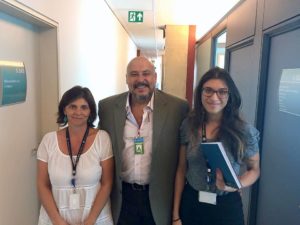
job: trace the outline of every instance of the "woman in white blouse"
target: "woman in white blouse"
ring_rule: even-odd
[[[110,137],[105,131],[93,128],[93,123],[96,118],[96,106],[95,101],[89,89],[78,86],[76,86],[64,93],[60,102],[57,123],[63,128],[57,131],[50,132],[45,135],[39,147],[37,156],[38,162],[37,186],[41,205],[39,220],[39,225],[111,225],[113,224],[111,213],[109,196],[112,188],[113,176],[113,169],[114,165]]]

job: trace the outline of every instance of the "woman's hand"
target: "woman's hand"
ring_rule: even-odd
[[[66,222],[66,221],[61,218],[60,219],[60,220],[56,222],[52,223],[55,225],[70,225],[70,224]]]
[[[172,222],[172,225],[182,225],[182,222],[180,218],[176,219],[174,220],[173,218]]]
[[[81,225],[94,225],[96,223],[91,223],[85,222]]]
[[[218,167],[216,170],[216,186],[218,189],[219,190],[229,192],[234,192],[238,190],[238,189],[228,186],[225,184],[222,172]]]
[[[86,220],[81,224],[84,225],[93,225],[96,223],[91,221],[92,220]]]

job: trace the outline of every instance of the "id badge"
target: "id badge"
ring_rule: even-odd
[[[79,209],[80,207],[80,197],[79,193],[73,193],[70,195],[69,202],[69,208],[72,209]]]
[[[144,138],[142,137],[138,137],[134,138],[134,154],[144,154]]]
[[[217,203],[216,201],[217,195],[218,194],[214,193],[203,191],[199,191],[199,193],[198,198],[199,202],[207,203],[209,204],[216,205]]]

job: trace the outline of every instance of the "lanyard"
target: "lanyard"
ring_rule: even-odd
[[[207,187],[208,191],[210,189],[210,185],[211,185],[213,180],[211,168],[207,160],[206,161],[207,173],[206,177]],[[206,126],[204,122],[202,125],[202,141],[203,143],[207,142],[206,131]]]
[[[206,133],[206,126],[204,122],[202,125],[202,142],[207,142]]]
[[[75,189],[76,184],[75,183],[76,170],[79,159],[83,151],[85,143],[86,143],[87,138],[89,131],[89,127],[87,126],[86,130],[81,143],[80,146],[75,162],[73,160],[72,149],[71,144],[69,130],[67,126],[66,131],[66,138],[68,150],[68,152],[70,156],[72,167],[72,173],[73,177],[71,181],[71,183]]]

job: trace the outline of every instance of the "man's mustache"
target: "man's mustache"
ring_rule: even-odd
[[[150,86],[148,82],[138,82],[136,83],[135,83],[133,87],[136,88],[140,87],[141,86],[145,86],[149,88],[150,88]]]

